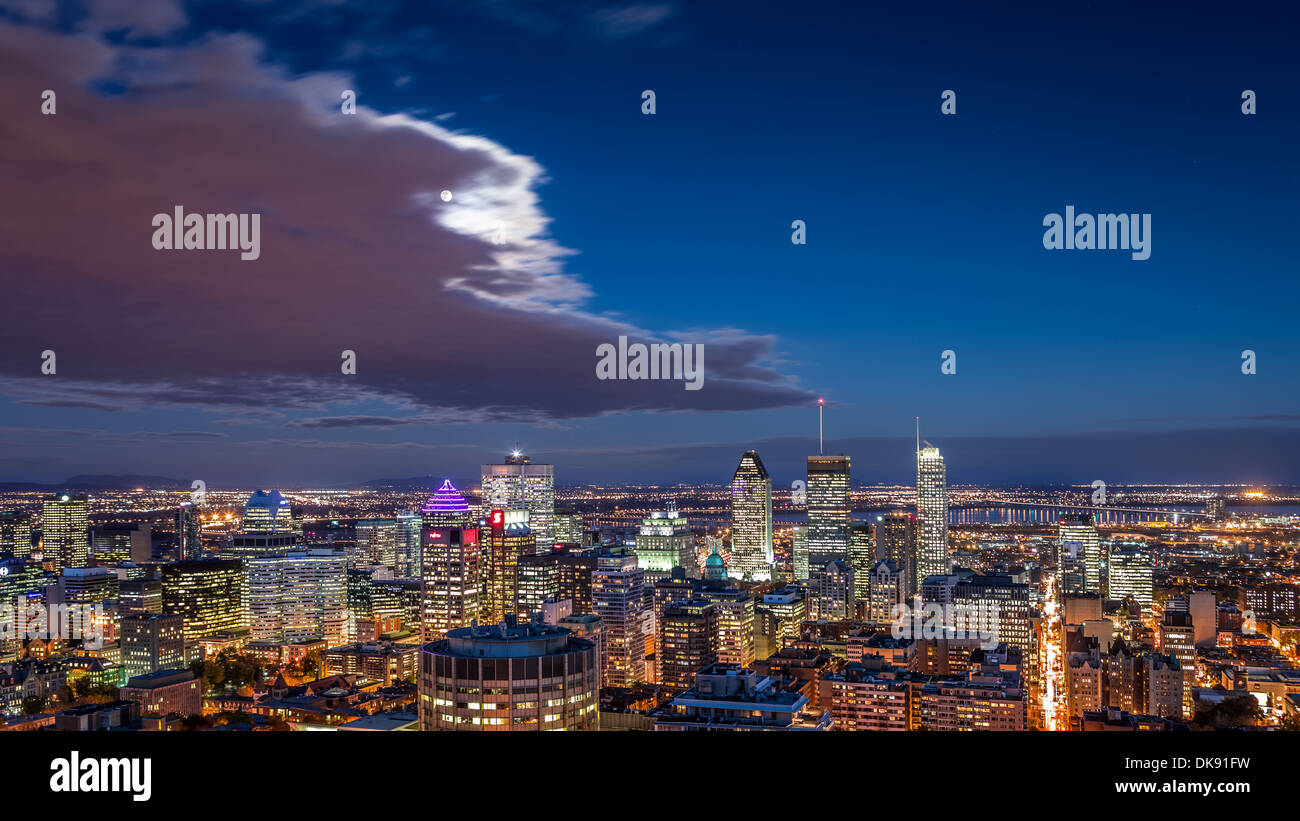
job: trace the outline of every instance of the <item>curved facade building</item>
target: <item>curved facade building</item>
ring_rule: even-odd
[[[424,645],[420,654],[420,730],[484,731],[597,730],[599,719],[599,659],[594,642],[574,636],[566,629],[535,622],[517,624],[509,619],[499,625],[450,629],[445,638]]]

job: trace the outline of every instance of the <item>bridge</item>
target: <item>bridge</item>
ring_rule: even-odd
[[[1210,518],[1210,514],[1203,511],[1175,510],[1151,507],[1125,507],[1106,505],[1076,505],[991,499],[974,502],[950,505],[950,510],[992,507],[1011,507],[1098,513],[1126,513]]]

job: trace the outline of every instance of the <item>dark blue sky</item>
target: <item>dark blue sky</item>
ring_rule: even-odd
[[[562,281],[529,274],[530,303],[466,306],[440,282],[382,281],[411,260],[461,257],[387,218],[382,241],[359,225],[353,243],[375,270],[304,278],[305,256],[275,257],[276,217],[291,223],[295,201],[323,211],[300,220],[298,237],[336,216],[346,233],[353,185],[373,184],[363,199],[401,206],[402,153],[374,172],[376,145],[352,168],[334,125],[303,125],[296,152],[264,159],[270,170],[309,156],[338,171],[333,189],[319,193],[308,159],[273,190],[286,201],[268,206],[267,257],[253,282],[294,295],[274,312],[237,321],[204,292],[159,297],[162,269],[132,315],[144,352],[121,351],[132,339],[68,340],[13,328],[0,421],[8,431],[0,479],[57,479],[77,472],[152,473],[235,482],[323,483],[428,473],[465,476],[518,441],[569,481],[725,481],[742,450],[771,441],[777,478],[800,471],[798,436],[816,436],[814,395],[828,397],[828,450],[858,444],[854,476],[868,481],[909,479],[912,418],[920,414],[924,438],[970,456],[948,467],[954,481],[1300,481],[1300,348],[1296,347],[1293,201],[1300,138],[1297,15],[1281,3],[1238,12],[1207,4],[1172,10],[1129,5],[935,4],[924,13],[895,4],[342,3],[173,5],[162,2],[40,20],[9,14],[12,32],[94,41],[113,57],[78,77],[91,103],[136,115],[154,167],[164,171],[186,136],[159,112],[170,104],[223,111],[260,139],[225,163],[281,138],[238,71],[262,72],[260,93],[303,87],[328,100],[350,86],[374,116],[403,112],[459,135],[474,135],[538,165],[518,186],[537,195],[528,217]],[[693,396],[672,383],[630,386],[594,381],[592,346],[620,325],[707,345],[706,389]],[[1151,213],[1151,259],[1136,262],[1123,252],[1044,251],[1042,218],[1073,204],[1080,212]],[[168,397],[183,366],[149,347],[192,334],[201,352],[232,331],[260,345],[209,363],[185,404]],[[208,210],[234,210],[244,190],[231,183],[217,196],[161,177],[139,200],[164,210],[184,195]],[[391,369],[360,388],[323,375],[346,346],[358,350],[361,378],[382,359]],[[28,379],[38,350],[63,345],[69,383]],[[27,138],[5,166],[76,165],[75,152],[33,157],[47,142]],[[13,281],[74,270],[76,259],[26,264],[21,253],[3,274]],[[210,83],[175,54],[236,63]],[[391,337],[407,302],[426,325],[407,339]],[[56,315],[49,292],[32,291],[23,306],[38,318]],[[75,371],[81,348],[113,349],[113,360]],[[290,379],[305,381],[292,400],[253,388]],[[45,240],[62,245],[76,228],[48,217]],[[303,339],[321,339],[321,374],[313,373]],[[807,221],[808,245],[790,244],[791,220]],[[940,375],[940,351],[957,351],[957,375]],[[940,115],[942,90],[957,91],[957,115]],[[1242,89],[1258,93],[1258,115],[1242,116]],[[463,309],[482,312],[443,332],[442,319]],[[1241,374],[1241,350],[1257,351],[1258,374]],[[657,92],[657,114],[640,113],[642,89]],[[898,457],[866,443],[897,436]],[[117,98],[104,96],[104,77],[123,77]],[[435,248],[383,256],[409,240]],[[136,277],[141,263],[126,253],[121,276]],[[4,69],[42,77],[17,56]],[[398,361],[417,346],[446,353]],[[474,271],[479,248],[465,248],[464,270]],[[190,314],[172,327],[155,316]],[[581,297],[555,297],[577,283]],[[324,394],[310,380],[334,379]]]

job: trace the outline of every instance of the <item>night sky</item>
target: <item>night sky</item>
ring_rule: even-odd
[[[778,486],[798,477],[817,440],[816,397],[826,396],[827,451],[852,454],[855,481],[913,480],[913,418],[947,457],[950,482],[1300,481],[1300,349],[1295,328],[1300,17],[1285,4],[1179,4],[1179,11],[1128,3],[1052,4],[697,3],[519,2],[200,2],[121,0],[89,4],[0,0],[0,277],[0,481],[57,481],[74,474],[151,474],[218,484],[319,485],[434,474],[466,483],[517,444],[566,482],[727,482],[743,450],[757,448]],[[705,386],[595,379],[596,347],[619,337],[705,345]],[[261,213],[261,258],[242,262],[237,251],[155,251],[150,219],[179,205],[198,213]],[[1070,205],[1080,212],[1151,213],[1152,255],[1043,249],[1043,218]],[[357,374],[340,374],[341,350],[357,352]],[[340,113],[342,90],[357,91],[357,114]],[[957,92],[957,115],[940,114],[943,90]],[[956,351],[957,374],[940,374],[940,353]],[[1258,114],[1242,115],[1242,90],[1256,91]],[[57,92],[57,114],[41,114],[42,90]],[[1241,374],[1242,350],[1256,351],[1258,373]],[[41,374],[41,351],[56,351],[57,374]],[[790,243],[795,219],[807,222],[807,245]],[[641,114],[644,89],[656,91],[656,114]]]

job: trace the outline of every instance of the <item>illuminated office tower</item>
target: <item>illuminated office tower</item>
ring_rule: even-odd
[[[174,614],[149,614],[122,617],[120,623],[121,666],[124,679],[166,670],[186,668],[183,616]]]
[[[358,565],[374,564],[390,568],[395,567],[397,562],[397,545],[398,527],[395,519],[385,518],[359,519],[355,524],[356,542],[354,563]]]
[[[395,515],[395,556],[396,560],[395,571],[400,578],[421,578],[420,549],[423,522],[421,516],[410,511]]]
[[[656,666],[657,682],[662,683],[663,668],[661,651],[664,641],[662,630],[664,622],[663,617],[665,609],[672,603],[694,600],[697,582],[686,578],[683,571],[679,569],[673,571],[670,576],[654,581],[650,595],[655,620],[655,644],[658,662]]]
[[[918,451],[917,492],[917,544],[915,552],[916,580],[917,587],[927,577],[933,575],[947,575],[952,571],[948,548],[948,501],[944,461],[937,447],[926,447]]]
[[[809,575],[809,534],[807,526],[795,525],[792,528],[792,564],[793,578],[798,581],[808,580]]]
[[[45,588],[47,580],[42,567],[24,558],[0,559],[0,609],[11,606],[21,597],[25,599],[39,598],[39,592]]]
[[[119,580],[119,613],[123,618],[135,615],[161,614],[163,605],[162,581],[154,575]]]
[[[251,533],[280,533],[292,531],[291,507],[289,502],[278,490],[266,491],[256,490],[245,504],[241,525],[243,531]]]
[[[757,611],[755,599],[743,590],[726,588],[706,587],[697,593],[696,598],[711,602],[714,606],[717,614],[716,637],[716,661],[747,667],[756,661]]]
[[[42,549],[44,561],[52,564],[55,574],[67,567],[83,567],[88,565],[90,553],[88,511],[89,502],[88,497],[63,494],[48,496],[43,499],[42,532]]]
[[[500,625],[456,628],[444,638],[424,645],[421,650],[419,681],[420,729],[426,731],[530,731],[599,729],[599,658],[595,642],[574,635],[567,629],[536,622],[516,622],[511,618]]]
[[[199,507],[188,501],[178,506],[175,518],[175,526],[177,549],[177,557],[181,560],[196,560],[201,558],[202,546],[200,528]]]
[[[869,598],[870,578],[871,570],[876,564],[876,547],[871,526],[864,524],[851,524],[849,530],[849,550],[847,563],[854,573],[855,585],[855,597],[858,602],[867,602]]]
[[[112,569],[103,567],[66,567],[61,571],[53,598],[55,603],[92,606],[117,599],[119,594],[118,578]]]
[[[530,513],[526,510],[505,510],[493,509],[489,516],[489,528],[484,535],[487,543],[483,546],[484,564],[484,588],[486,595],[481,604],[481,619],[488,622],[499,622],[507,616],[518,614],[518,571],[520,559],[524,556],[537,554],[537,541],[530,528]]]
[[[1195,631],[1191,612],[1184,610],[1167,610],[1160,625],[1159,640],[1160,649],[1163,654],[1177,657],[1184,680],[1183,705],[1185,716],[1190,716],[1192,712],[1196,665]]]
[[[25,559],[32,553],[31,534],[31,517],[27,514],[15,511],[0,512],[0,559],[10,558]]]
[[[731,483],[731,559],[729,573],[732,577],[749,581],[767,581],[771,579],[773,561],[771,479],[756,451],[748,451],[742,457]]]
[[[152,526],[148,524],[106,524],[94,528],[92,532],[92,559],[97,565],[114,566],[130,562],[140,563],[150,561],[152,557]]]
[[[1059,531],[1058,568],[1070,555],[1083,562],[1084,574],[1084,591],[1106,596],[1105,584],[1106,566],[1103,547],[1091,514],[1065,515],[1059,520]]]
[[[183,615],[186,640],[192,642],[220,631],[233,631],[248,627],[247,608],[247,588],[242,562],[237,560],[204,560],[173,563],[162,565],[162,588],[163,612]]]
[[[836,560],[827,563],[825,567],[810,572],[808,599],[808,617],[813,620],[838,621],[849,620],[856,617],[856,605],[854,599],[854,588],[853,571],[841,560]]]
[[[635,549],[639,565],[647,573],[647,581],[666,577],[674,567],[682,567],[688,578],[697,578],[701,575],[696,557],[694,539],[687,518],[679,515],[674,504],[666,511],[655,511],[643,521],[636,540]]]
[[[909,598],[918,592],[920,581],[917,577],[916,548],[916,514],[908,512],[891,512],[876,516],[876,560],[891,560],[903,577],[905,597]]]
[[[246,502],[239,532],[231,534],[229,545],[223,552],[226,557],[241,560],[281,554],[299,549],[299,535],[294,529],[289,501],[283,497],[278,490],[266,491],[259,490],[254,492]]]
[[[876,625],[890,625],[900,613],[899,606],[907,600],[906,576],[892,559],[882,559],[868,573],[868,596],[867,621]],[[857,580],[855,572],[855,585]]]
[[[445,479],[439,487],[428,499],[420,511],[422,523],[425,527],[471,527],[474,523],[470,506],[462,493],[456,489],[449,479]]]
[[[421,615],[422,637],[425,641],[433,641],[443,636],[450,630],[468,626],[479,617],[481,580],[480,567],[480,529],[474,528],[424,526],[422,534],[422,611]]]
[[[1109,570],[1108,597],[1122,601],[1130,597],[1145,607],[1149,607],[1153,601],[1153,572],[1152,557],[1150,551],[1139,549],[1118,549],[1111,552],[1109,559]]]
[[[849,497],[850,475],[850,460],[848,456],[807,456],[807,485],[806,489],[808,514],[809,567],[823,567],[833,560],[847,560],[849,547],[849,526],[850,506]]]
[[[558,553],[559,575],[559,589],[558,598],[571,600],[573,604],[573,613],[577,615],[593,613],[592,594],[592,575],[596,569],[599,555],[595,549],[590,550],[562,551]]]
[[[562,544],[582,544],[583,524],[581,515],[570,510],[555,510],[554,515],[553,526],[555,543]]]
[[[312,550],[250,559],[247,564],[250,629],[255,641],[298,642],[323,639],[332,648],[350,640],[353,630],[349,624],[347,593],[346,558],[342,553],[328,550]]]
[[[482,503],[485,509],[516,510],[528,510],[529,524],[537,544],[549,550],[554,542],[554,469],[552,465],[530,463],[530,458],[515,451],[507,457],[504,464],[482,466]]]
[[[646,681],[645,653],[645,639],[642,626],[644,603],[644,574],[633,555],[600,556],[591,579],[594,612],[603,622],[602,646],[603,658],[603,671],[601,679],[605,687],[630,687]]]
[[[524,555],[519,559],[516,613],[527,614],[529,618],[540,612],[544,612],[546,603],[559,598],[559,580],[560,570],[558,554],[552,552],[544,554]]]
[[[660,682],[668,686],[687,690],[694,682],[695,673],[717,661],[717,609],[710,601],[699,600],[674,601],[665,607],[662,618],[662,646],[656,648]]]

